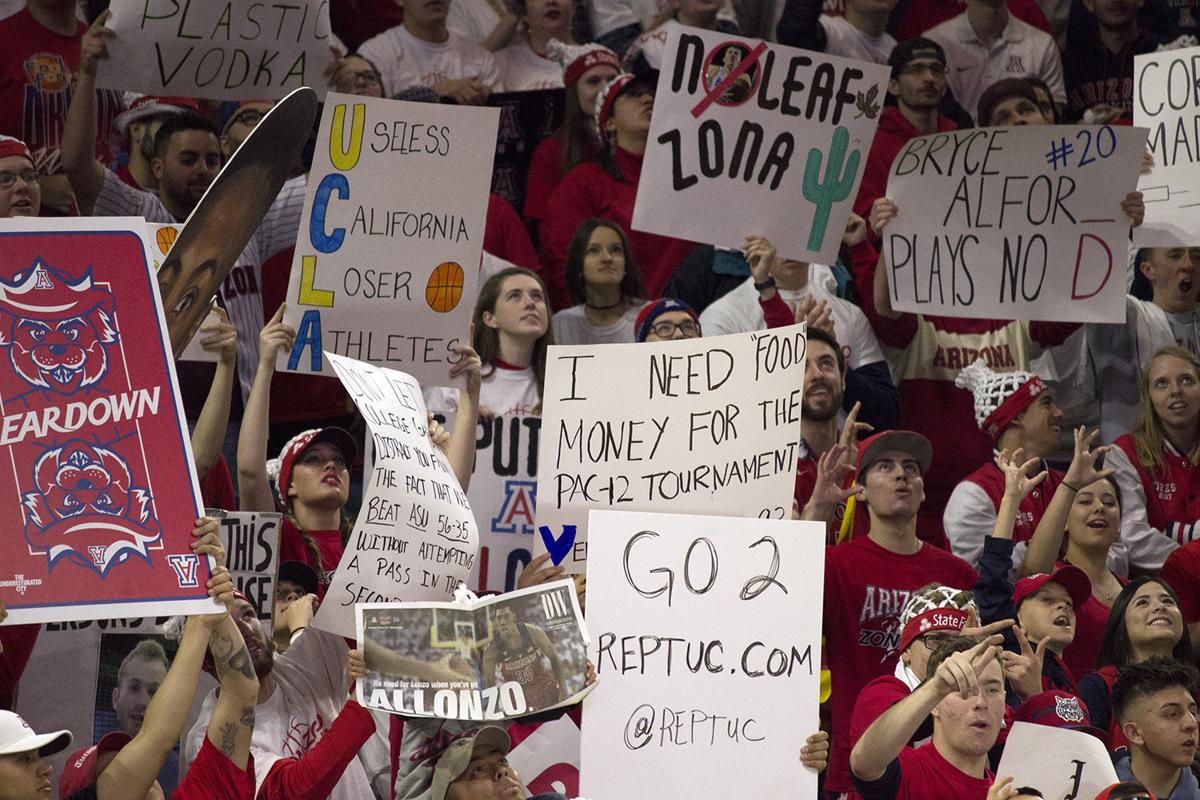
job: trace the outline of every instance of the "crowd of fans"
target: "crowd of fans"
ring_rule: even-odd
[[[540,414],[549,345],[659,341],[809,324],[794,517],[824,522],[828,539],[822,633],[831,691],[821,727],[799,752],[826,797],[1004,799],[1042,795],[994,773],[1012,720],[1085,730],[1105,743],[1121,782],[1099,796],[1200,800],[1196,693],[1200,688],[1191,640],[1200,630],[1200,404],[1199,247],[1131,249],[1125,324],[1082,324],[936,317],[894,310],[879,249],[882,230],[904,210],[885,193],[890,162],[913,136],[973,126],[1132,123],[1134,55],[1197,43],[1199,0],[486,0],[334,0],[328,5],[338,45],[328,80],[338,92],[480,106],[496,93],[552,89],[565,93],[563,125],[543,140],[524,143],[532,154],[521,210],[492,194],[484,244],[485,274],[469,337],[448,377],[466,376],[466,390],[427,389],[429,409],[454,421],[430,430],[464,487],[469,483],[479,419]],[[70,732],[36,734],[11,710],[0,711],[0,800],[103,797],[511,800],[528,794],[505,754],[542,719],[502,727],[371,714],[352,698],[364,666],[357,650],[308,624],[344,552],[359,499],[351,489],[362,425],[337,380],[275,372],[276,355],[295,341],[281,310],[308,180],[299,163],[217,295],[220,305],[198,336],[216,365],[181,364],[179,375],[207,506],[284,513],[272,630],[263,626],[220,565],[208,587],[228,612],[180,621],[175,659],[145,647],[123,662],[112,704],[119,719],[138,718],[76,752],[56,777],[47,758],[72,746]],[[888,65],[888,95],[835,265],[783,259],[748,217],[740,251],[636,231],[631,225],[667,34],[685,24]],[[3,0],[0,11],[0,216],[141,216],[152,222],[182,222],[273,103],[142,96],[95,89],[111,35],[105,2]],[[0,626],[0,708],[13,710],[38,627]],[[183,730],[202,669],[219,679],[192,730]],[[197,520],[194,550],[224,560],[214,521]],[[157,780],[181,736],[186,777],[174,788]],[[521,588],[563,577],[541,556],[521,573]],[[1142,223],[1144,201],[1136,191],[1120,200],[1131,226]]]

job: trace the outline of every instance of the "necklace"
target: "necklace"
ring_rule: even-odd
[[[602,306],[596,305],[585,301],[585,305],[589,308],[597,311],[610,310],[624,304],[625,300],[623,297],[613,304]]]

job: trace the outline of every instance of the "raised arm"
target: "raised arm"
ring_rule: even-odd
[[[107,39],[114,34],[106,25],[112,11],[106,10],[94,21],[81,42],[80,65],[73,94],[64,125],[61,147],[62,165],[82,215],[91,215],[104,182],[106,168],[95,158],[98,118],[96,91],[96,73],[99,60],[108,58]]]
[[[201,345],[205,351],[219,353],[219,358],[210,388],[191,437],[194,460],[201,480],[218,461],[228,426],[236,368],[237,333],[223,308],[215,305],[214,310],[220,319],[219,323],[200,327]]]
[[[1058,486],[1031,539],[1018,571],[1020,575],[1052,572],[1061,552],[1069,511],[1077,492],[1094,482],[1112,475],[1113,469],[1098,469],[1097,465],[1109,450],[1109,446],[1091,447],[1099,434],[1099,428],[1088,435],[1084,427],[1080,425],[1074,432],[1074,455],[1063,480]]]
[[[277,510],[266,469],[270,390],[278,351],[289,351],[294,343],[295,331],[281,322],[286,305],[282,305],[260,333],[259,364],[244,411],[237,452],[237,468],[241,511],[269,512]]]
[[[449,375],[452,379],[464,374],[466,378],[466,388],[460,391],[454,429],[445,450],[447,461],[454,472],[463,491],[467,491],[473,470],[475,455],[475,435],[480,413],[481,359],[470,344],[474,339],[474,325],[472,323],[467,341],[461,341],[455,345],[455,352],[460,356],[459,361],[451,366]]]

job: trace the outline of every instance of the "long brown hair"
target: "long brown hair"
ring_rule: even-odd
[[[565,105],[564,120],[559,129],[562,142],[561,155],[561,169],[564,176],[580,163],[597,160],[605,149],[603,143],[598,141],[593,130],[592,117],[582,109],[578,91],[582,76],[565,89]]]
[[[1162,423],[1154,407],[1150,394],[1150,370],[1155,361],[1163,357],[1172,356],[1184,361],[1190,365],[1197,381],[1200,382],[1200,358],[1186,349],[1175,346],[1168,346],[1157,351],[1147,363],[1142,373],[1138,405],[1138,418],[1132,432],[1137,456],[1142,465],[1154,473],[1159,473],[1165,465],[1163,456],[1166,438],[1162,429]],[[1192,465],[1200,463],[1200,441],[1185,456]]]
[[[576,230],[569,244],[565,267],[567,287],[576,303],[586,303],[586,282],[584,276],[584,262],[587,249],[592,235],[596,229],[602,227],[610,229],[618,235],[624,252],[624,273],[620,287],[622,299],[627,301],[642,297],[644,290],[643,282],[626,234],[620,225],[614,222],[597,218],[591,218],[582,223]]]
[[[549,322],[550,309],[548,292],[542,278],[536,273],[526,268],[513,266],[503,269],[488,279],[480,289],[478,300],[472,317],[475,331],[473,345],[482,362],[484,377],[493,373],[499,352],[499,331],[483,323],[483,313],[494,313],[500,296],[504,280],[513,276],[526,276],[534,279],[538,284],[546,300],[547,316],[547,330],[534,344],[531,361],[531,366],[536,379],[539,399],[537,409],[540,414],[541,398],[544,391],[545,373],[548,346],[553,344],[552,328]]]
[[[326,573],[320,549],[310,532],[300,524],[292,509],[292,500],[290,496],[285,499],[284,515],[299,532],[303,543],[312,560],[312,565],[321,583],[326,583]],[[354,522],[347,516],[344,507],[339,512],[340,516],[339,529],[343,546],[347,544],[352,533]],[[333,563],[330,569],[336,569],[338,565]]]

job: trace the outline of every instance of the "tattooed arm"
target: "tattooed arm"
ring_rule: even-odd
[[[101,800],[125,800],[131,797],[144,797],[151,788],[168,755],[179,740],[195,695],[206,648],[217,631],[231,630],[239,647],[244,650],[240,635],[228,614],[189,616],[185,625],[181,642],[171,667],[147,708],[142,728],[132,741],[119,751],[113,760],[101,773],[97,782],[97,797]],[[232,595],[232,585],[225,567],[217,567],[210,582],[210,593],[219,599]],[[245,765],[250,734],[246,734],[241,766]],[[219,746],[219,739],[210,726],[209,734]],[[249,680],[257,684],[252,671]],[[249,708],[253,712],[254,694]],[[246,679],[239,675],[239,682]]]
[[[248,763],[259,685],[250,655],[240,631],[230,615],[226,615],[211,631],[209,645],[220,686],[212,717],[207,729],[207,737],[215,747],[233,762],[239,770],[244,770]],[[258,621],[254,607],[247,603],[239,603],[234,606],[231,613],[247,613],[255,625]]]

